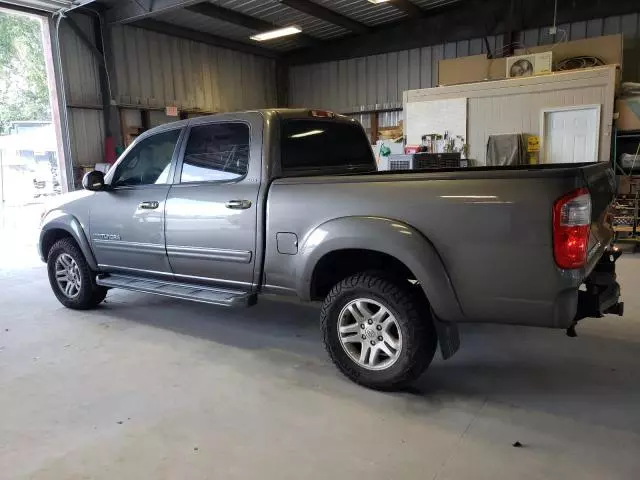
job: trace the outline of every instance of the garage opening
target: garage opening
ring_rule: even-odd
[[[33,245],[37,238],[37,231],[42,205],[48,198],[61,194],[63,190],[62,172],[58,138],[59,122],[54,113],[47,62],[52,63],[52,56],[45,38],[45,17],[7,9],[0,9],[0,241],[3,252],[12,252],[2,255],[3,265],[23,258],[18,252],[25,250],[25,255],[32,259]]]

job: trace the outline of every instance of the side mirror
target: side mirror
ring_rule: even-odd
[[[94,170],[85,174],[82,181],[82,187],[87,190],[94,191],[100,191],[105,189],[104,173],[98,170]]]

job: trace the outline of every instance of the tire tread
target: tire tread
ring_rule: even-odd
[[[103,301],[107,293],[107,288],[99,286],[95,283],[95,274],[90,268],[82,252],[75,242],[72,238],[62,238],[54,243],[49,251],[47,259],[47,267],[50,283],[56,297],[65,307],[80,310],[85,310],[94,308]],[[64,252],[69,254],[74,258],[80,270],[82,277],[82,290],[78,297],[74,299],[70,299],[60,292],[55,279],[55,273],[52,277],[52,263],[59,252]]]
[[[404,387],[419,377],[432,361],[437,344],[437,337],[431,318],[421,318],[428,309],[423,307],[424,299],[420,299],[408,286],[402,286],[398,280],[386,276],[377,272],[362,272],[344,279],[333,286],[323,303],[320,316],[325,349],[336,366],[344,375],[359,384],[380,390],[392,390]],[[369,290],[389,300],[402,311],[407,321],[402,323],[408,331],[403,333],[403,342],[410,359],[406,368],[391,380],[379,381],[372,379],[372,375],[363,374],[362,370],[353,362],[344,362],[336,358],[329,323],[332,319],[331,310],[342,295],[351,290],[361,288]]]

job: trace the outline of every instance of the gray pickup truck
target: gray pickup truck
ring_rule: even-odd
[[[96,307],[113,287],[226,306],[252,306],[260,294],[294,295],[305,301],[324,301],[320,316],[324,343],[333,362],[348,378],[374,389],[398,388],[417,378],[432,361],[438,342],[445,359],[454,354],[459,345],[458,322],[488,322],[567,329],[570,334],[579,319],[623,312],[614,264],[620,253],[610,245],[612,234],[608,211],[614,196],[614,175],[607,164],[574,164],[379,173],[365,132],[355,120],[328,112],[299,109],[279,109],[209,116],[164,125],[145,132],[124,153],[109,173],[89,172],[83,180],[84,190],[65,195],[44,213],[39,243],[40,256],[47,264],[50,283],[57,299],[68,308],[83,309]]]

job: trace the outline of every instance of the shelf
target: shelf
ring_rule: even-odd
[[[627,226],[613,226],[614,233],[615,232],[633,232],[633,227]]]
[[[640,133],[632,133],[622,134],[618,133],[616,136],[616,139],[627,139],[640,138]]]

